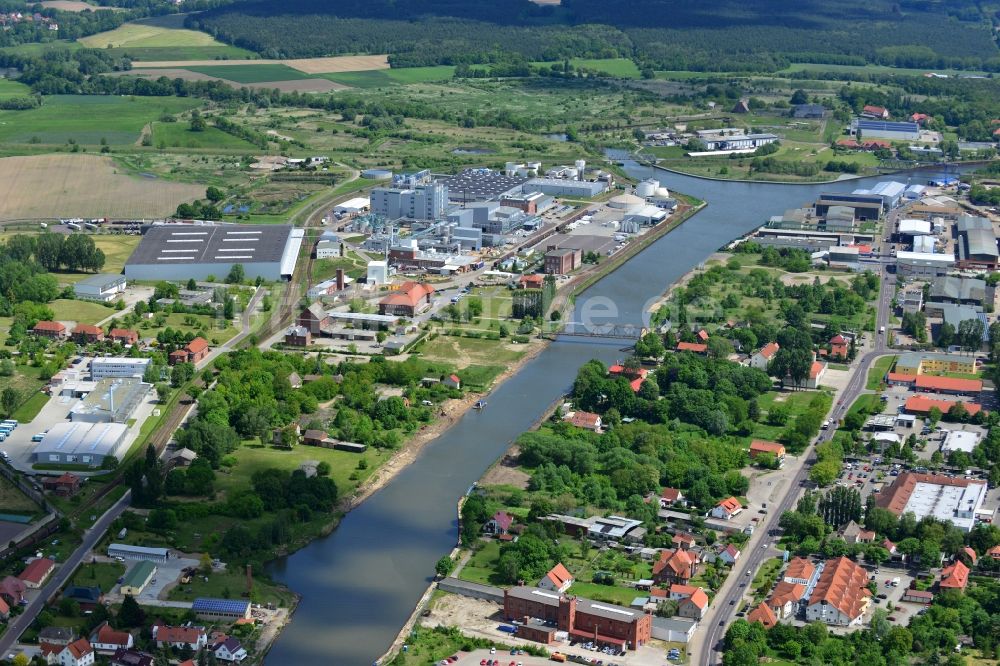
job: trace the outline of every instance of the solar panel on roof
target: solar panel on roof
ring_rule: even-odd
[[[225,613],[235,613],[240,614],[245,612],[249,602],[241,600],[218,599],[206,598],[196,598],[191,608],[196,612]]]

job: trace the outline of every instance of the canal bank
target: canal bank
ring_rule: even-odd
[[[296,615],[265,658],[268,664],[368,666],[387,650],[433,579],[435,561],[454,547],[457,531],[455,501],[504,452],[518,435],[531,428],[547,406],[568,390],[580,365],[592,357],[611,362],[620,356],[619,345],[559,339],[491,393],[487,410],[466,413],[392,480],[344,518],[335,533],[269,565],[271,576],[302,595]],[[805,203],[822,191],[849,191],[877,179],[804,186],[702,180],[631,164],[626,167],[630,176],[641,179],[653,176],[667,187],[708,202],[707,206],[575,298],[573,320],[583,320],[583,312],[595,323],[645,323],[647,309],[667,287],[716,251],[719,247],[759,226],[770,214]],[[913,182],[923,182],[935,171],[922,171]]]

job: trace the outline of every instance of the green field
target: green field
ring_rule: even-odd
[[[101,304],[87,301],[63,299],[57,299],[48,304],[55,316],[55,320],[62,321],[71,321],[94,324],[114,314],[114,310]]]
[[[234,567],[232,571],[226,570],[209,574],[207,582],[200,575],[193,577],[190,583],[178,585],[172,588],[168,594],[169,600],[184,601],[193,601],[196,597],[231,598],[238,596],[246,589],[246,572]],[[291,607],[295,596],[288,590],[265,581],[254,578],[254,601],[258,603],[271,603],[281,607]]]
[[[35,109],[19,111],[0,111],[0,143],[26,143],[63,144],[72,139],[81,144],[97,144],[104,138],[110,145],[131,145],[137,140],[143,127],[163,114],[177,114],[202,105],[201,100],[173,97],[138,97],[53,95],[45,97],[43,106]]]
[[[117,580],[126,572],[126,565],[117,562],[109,563],[89,563],[81,565],[71,580],[71,585],[82,586],[98,586],[104,594],[110,592],[117,583]]]
[[[796,417],[807,409],[810,401],[816,396],[816,391],[794,391],[776,392],[772,391],[760,396],[758,402],[762,416],[759,423],[754,423],[753,437],[772,441],[776,441],[788,425],[771,425],[767,423],[767,413],[777,405],[788,409],[788,423],[792,423]]]
[[[168,148],[216,149],[253,150],[255,146],[244,140],[226,133],[214,127],[208,126],[204,131],[194,132],[189,129],[188,122],[174,122],[170,123],[156,122],[152,126],[152,130],[154,145],[163,145]]]
[[[310,75],[283,64],[269,63],[261,64],[233,65],[190,66],[185,68],[191,71],[232,81],[246,84],[281,81],[290,81],[317,78],[317,75]]]
[[[897,356],[886,356],[878,359],[874,362],[869,371],[866,383],[866,389],[871,390],[878,390],[882,383],[885,376],[893,365],[896,360]]]
[[[125,24],[115,29],[79,39],[79,43],[88,48],[157,47],[203,47],[226,46],[206,33],[182,28],[183,17],[177,15],[154,18]]]
[[[365,71],[357,72],[342,72],[312,75],[305,78],[321,77],[340,84],[358,88],[373,88],[450,80],[453,76],[455,67],[450,66],[430,66],[426,67],[402,68],[397,69]]]
[[[0,99],[12,97],[26,96],[31,94],[31,90],[27,85],[7,79],[0,79]]]
[[[176,46],[142,47],[131,46],[108,49],[112,55],[127,56],[134,61],[174,61],[197,60],[219,60],[256,58],[258,54],[233,46],[223,45],[215,46]]]
[[[48,402],[48,396],[43,393],[34,393],[14,411],[11,417],[22,423],[30,423]]]
[[[929,72],[950,75],[962,74],[967,75],[987,75],[987,72],[928,68],[930,69],[899,68],[879,65],[843,65],[808,63],[793,63],[788,67],[777,74],[808,71],[809,72],[830,72],[882,74],[898,74],[904,76],[925,74]]]
[[[0,512],[18,515],[31,515],[40,512],[40,508],[9,481],[4,477],[0,477],[0,507]]]
[[[578,58],[572,58],[569,64],[578,69],[582,68],[597,71],[616,77],[625,78],[640,78],[641,74],[633,60],[625,58],[591,59]],[[562,62],[536,62],[531,64],[542,66],[561,65]]]

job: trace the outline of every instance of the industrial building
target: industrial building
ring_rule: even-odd
[[[591,181],[550,178],[534,178],[524,183],[522,190],[527,193],[538,192],[552,196],[561,196],[587,198],[594,197],[608,190],[608,181]]]
[[[370,199],[367,197],[355,197],[336,205],[333,210],[334,215],[339,217],[355,215],[362,213],[370,208]]]
[[[106,458],[113,457],[120,462],[124,453],[124,444],[128,428],[122,423],[61,422],[51,427],[32,452],[32,460],[37,463],[86,465],[96,468],[102,466]]]
[[[858,221],[869,221],[878,220],[884,212],[884,201],[882,196],[874,194],[854,193],[821,193],[815,204],[816,215],[826,217],[831,207],[842,206],[854,209],[854,219]]]
[[[987,285],[982,279],[948,276],[937,277],[932,283],[928,295],[928,305],[934,302],[941,303],[950,303],[974,305],[982,305],[987,295]]]
[[[402,218],[420,220],[432,220],[440,218],[444,214],[448,199],[448,189],[447,185],[430,181],[428,171],[424,177],[408,176],[400,186],[395,184],[391,187],[379,187],[372,190],[370,200],[371,212],[391,220]]]
[[[940,254],[934,253],[899,251],[896,257],[897,274],[904,277],[934,277],[945,275],[955,263],[953,255],[947,254]]]
[[[101,379],[93,390],[70,410],[70,419],[75,422],[98,423],[124,423],[129,420],[148,392],[152,385],[144,382],[134,376]]]
[[[888,510],[897,516],[912,512],[918,521],[928,516],[950,523],[965,532],[971,531],[975,523],[976,512],[981,508],[986,498],[987,486],[986,481],[931,474],[905,472],[896,477],[892,484],[877,495],[876,505]]]
[[[152,362],[150,358],[112,357],[94,357],[90,363],[91,380],[96,381],[112,378],[142,378]]]
[[[140,560],[125,575],[120,586],[120,594],[125,595],[138,596],[150,582],[157,571],[155,564],[148,560]]]
[[[919,375],[926,373],[944,373],[977,374],[975,357],[965,355],[922,352],[909,352],[900,355],[896,363],[895,369],[896,373]]]
[[[314,254],[316,259],[323,259],[338,258],[342,256],[343,252],[343,245],[339,236],[334,232],[327,230],[321,234],[315,246]]]
[[[945,438],[941,446],[941,452],[946,455],[953,451],[960,451],[971,454],[980,441],[980,435],[973,431],[949,430],[945,432]]]
[[[853,193],[858,194],[868,194],[881,197],[883,200],[885,209],[891,209],[897,207],[900,203],[906,189],[906,184],[896,181],[882,181],[875,184],[872,188],[855,190]]]
[[[466,169],[457,174],[438,178],[436,182],[446,188],[447,198],[453,202],[464,203],[492,200],[496,200],[520,194],[522,186],[529,180],[526,176],[508,175],[488,169]]]
[[[97,274],[83,279],[73,285],[75,296],[83,300],[91,300],[103,302],[111,302],[125,292],[127,283],[126,276],[118,274]]]
[[[108,548],[108,556],[114,558],[120,558],[127,561],[146,561],[163,563],[169,559],[169,551],[167,548],[138,546],[126,544],[110,544]]]
[[[732,151],[753,150],[776,141],[780,138],[774,134],[764,133],[746,134],[744,130],[737,128],[720,128],[722,129],[700,130],[695,133],[698,139],[704,143],[707,151]]]
[[[899,221],[898,228],[898,235],[906,237],[913,237],[924,236],[932,234],[932,225],[929,220],[911,219],[904,219]]]
[[[970,268],[988,270],[993,270],[997,268],[1000,257],[997,246],[997,242],[992,223],[987,219],[979,216],[961,215],[956,222],[956,227],[958,238],[956,245],[957,255],[956,265],[960,268]]]
[[[570,639],[595,641],[601,644],[634,650],[651,640],[652,616],[643,611],[610,604],[599,603],[579,597],[570,597],[536,587],[517,586],[504,591],[504,617],[509,621],[518,622],[518,636],[549,644],[555,642],[555,634],[560,631],[568,634]]]
[[[919,141],[921,137],[919,124],[911,122],[896,122],[861,118],[857,118],[851,121],[850,132],[851,136],[860,136],[866,139],[884,139],[892,141]]]
[[[199,618],[223,621],[230,621],[251,618],[251,605],[248,600],[234,599],[200,598],[195,599],[192,605],[192,609]]]
[[[192,278],[204,281],[210,276],[223,280],[235,264],[241,264],[248,279],[261,278],[274,281],[291,278],[304,236],[304,230],[287,225],[183,224],[166,224],[149,226],[139,245],[125,264],[125,276],[130,280],[168,280],[182,282]]]
[[[546,252],[544,259],[544,272],[547,274],[565,274],[570,272],[582,264],[582,254],[579,249],[569,248],[553,248]]]

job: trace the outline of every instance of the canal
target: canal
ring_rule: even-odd
[[[471,411],[426,448],[413,464],[346,517],[334,533],[269,566],[269,574],[303,596],[300,605],[265,661],[273,666],[368,666],[388,648],[433,577],[435,562],[455,545],[457,536],[456,502],[522,431],[530,427],[550,404],[568,390],[579,366],[593,357],[607,361],[622,357],[616,345],[561,341],[552,344],[490,396],[485,411]],[[649,304],[669,285],[731,240],[761,225],[769,216],[812,202],[821,191],[850,191],[882,179],[853,180],[821,185],[790,185],[703,180],[631,164],[626,167],[634,178],[656,177],[665,187],[706,200],[710,205],[577,297],[574,321],[640,323]],[[912,183],[924,183],[933,171],[913,174]],[[907,173],[892,178],[906,181]]]

